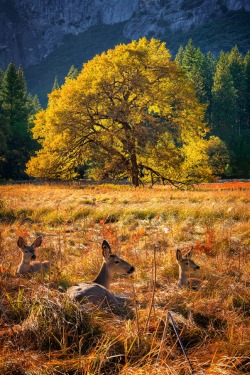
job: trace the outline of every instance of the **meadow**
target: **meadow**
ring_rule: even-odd
[[[41,185],[25,184],[0,186],[0,374],[6,375],[23,374],[32,375],[67,374],[71,375],[110,374],[132,375],[147,374],[185,375],[193,373],[200,375],[242,375],[250,372],[250,182],[232,182],[202,185],[190,190],[176,190],[166,186],[160,186],[135,188],[122,185],[71,185],[47,184]],[[84,309],[78,303],[71,301],[65,292],[67,287],[77,282],[94,279],[102,263],[101,244],[104,238],[108,241],[113,251],[135,267],[135,273],[126,277],[117,277],[111,287],[111,292],[128,297],[131,305],[119,314],[94,307]],[[39,235],[43,236],[43,244],[37,251],[37,259],[50,260],[54,268],[46,275],[18,276],[14,274],[22,256],[16,244],[18,236],[24,236],[30,244]],[[191,287],[178,287],[178,265],[176,261],[176,249],[186,252],[193,246],[193,258],[201,269],[191,273]],[[169,316],[169,311],[178,329],[181,340],[186,352],[185,356]]]

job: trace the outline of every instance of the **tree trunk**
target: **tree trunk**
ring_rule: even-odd
[[[139,169],[138,167],[136,153],[134,148],[131,154],[131,169],[132,185],[136,187],[140,186],[139,185]]]

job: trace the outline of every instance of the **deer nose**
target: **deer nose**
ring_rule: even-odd
[[[36,258],[36,255],[34,253],[31,258],[33,260],[37,259]]]
[[[196,269],[200,269],[200,266],[196,266]]]
[[[128,272],[128,274],[130,274],[134,272],[135,270],[135,269],[132,265],[130,269]]]

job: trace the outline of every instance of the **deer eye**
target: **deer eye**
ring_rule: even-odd
[[[116,264],[120,263],[120,261],[116,260],[113,262]]]

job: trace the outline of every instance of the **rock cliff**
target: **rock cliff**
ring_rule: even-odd
[[[109,25],[124,22],[123,35],[129,39],[136,39],[142,36],[159,36],[168,29],[172,31],[180,29],[187,30],[190,26],[202,24],[231,10],[237,10],[244,9],[250,12],[250,0],[244,0],[73,0],[69,1],[65,0],[0,0],[0,65],[5,68],[11,60],[26,67],[36,64],[47,56],[61,44],[65,35],[70,34],[76,35],[85,31],[92,26],[103,24]]]

